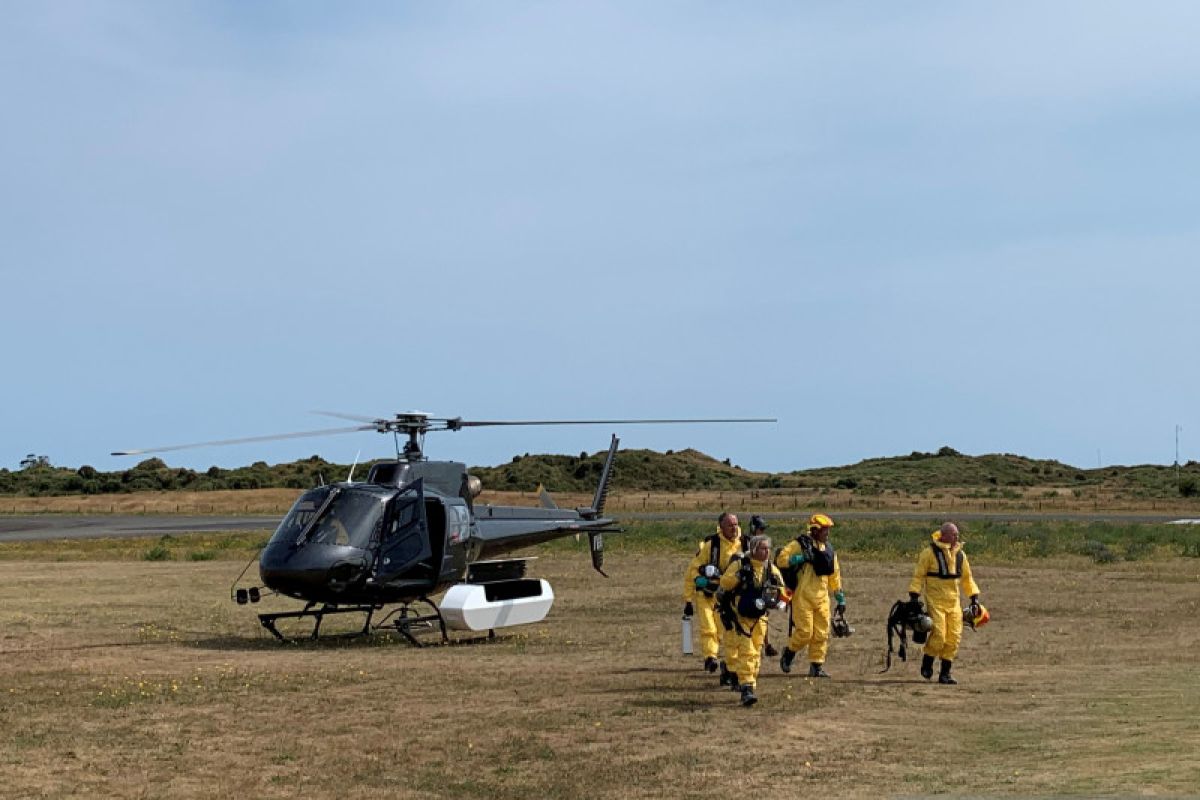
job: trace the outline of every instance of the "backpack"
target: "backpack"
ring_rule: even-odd
[[[818,549],[813,539],[808,534],[802,534],[795,538],[801,546],[801,551],[805,557],[805,562],[797,567],[787,566],[780,569],[785,584],[789,590],[793,591],[798,587],[800,572],[806,564],[811,564],[815,574],[819,576],[833,575],[835,563],[833,546],[827,541],[824,550]],[[782,552],[781,547],[776,553],[776,561]]]
[[[749,559],[743,558],[738,572],[740,593],[737,600],[737,612],[742,617],[756,620],[778,605],[780,597],[779,586],[769,563],[764,564],[763,579],[761,585],[756,585],[752,566]]]

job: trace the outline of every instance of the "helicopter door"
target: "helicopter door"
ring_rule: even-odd
[[[428,562],[432,554],[425,511],[422,480],[417,480],[392,500],[381,543],[376,572],[376,581],[385,582],[423,562]],[[423,571],[417,570],[414,577],[428,577]]]

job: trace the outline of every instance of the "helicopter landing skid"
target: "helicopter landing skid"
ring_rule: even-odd
[[[424,645],[417,637],[417,633],[427,633],[436,630],[440,632],[440,644],[449,644],[445,621],[438,606],[431,600],[423,597],[410,603],[405,603],[392,612],[372,629],[377,630],[385,625],[389,624],[414,647],[423,647]],[[432,613],[420,614],[412,607],[419,604],[426,604],[432,609]]]
[[[359,631],[348,634],[337,634],[341,636],[364,636],[369,634],[372,614],[380,607],[371,605],[336,606],[324,603],[320,609],[314,608],[315,603],[309,603],[304,609],[300,611],[259,614],[260,624],[281,641],[293,641],[284,636],[276,627],[276,621],[282,619],[299,619],[307,617],[315,618],[315,624],[309,639],[316,640],[320,638],[320,627],[323,620],[326,615],[349,613],[366,613],[366,618],[363,628]]]

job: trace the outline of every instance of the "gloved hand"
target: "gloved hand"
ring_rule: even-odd
[[[844,616],[845,611],[846,607],[844,603],[839,603],[835,608],[835,614],[839,616]]]
[[[806,559],[802,553],[792,554],[788,561],[789,567],[795,568],[800,566],[805,563]]]
[[[707,588],[709,583],[708,579],[702,576],[697,576],[694,580],[694,584],[696,588],[702,590]]]
[[[834,600],[838,607],[844,609],[845,605],[845,596],[843,591],[837,590],[834,594]]]
[[[691,618],[694,614],[694,610],[693,603],[689,601],[685,603],[683,614],[684,617]]]

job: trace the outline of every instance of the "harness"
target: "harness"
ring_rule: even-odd
[[[768,611],[778,606],[780,595],[780,587],[769,562],[764,562],[762,583],[756,584],[752,562],[740,554],[733,557],[740,561],[738,572],[738,586],[733,591],[724,593],[721,598],[722,620],[728,630],[735,630],[741,635],[750,637],[755,627]],[[748,631],[741,624],[739,617],[754,620]],[[734,607],[736,593],[736,612]]]
[[[831,543],[825,542],[825,550],[818,549],[813,539],[808,534],[801,534],[794,539],[800,546],[805,559],[804,563],[797,567],[789,566],[781,569],[781,574],[788,589],[793,591],[797,588],[801,571],[805,564],[811,564],[815,574],[819,576],[828,576],[834,574],[835,560],[835,552]],[[776,552],[776,558],[782,550]]]
[[[938,567],[937,571],[931,571],[927,572],[927,577],[934,577],[942,579],[959,579],[962,575],[962,571],[964,554],[961,548],[956,554],[954,573],[950,571],[945,552],[935,542],[930,544],[933,551]]]
[[[704,567],[711,565],[720,569],[719,559],[720,557],[720,539],[722,538],[720,533],[715,533],[705,538],[709,543],[709,559],[707,564],[701,565],[700,570],[698,574],[703,574]],[[707,588],[701,590],[707,597],[713,597],[717,590],[715,587],[711,589]],[[743,554],[746,550],[747,542],[743,537],[739,545]],[[731,559],[740,557],[740,553],[735,553]]]
[[[913,644],[921,644],[926,641],[927,633],[917,628],[915,623],[925,614],[924,608],[919,600],[909,601],[896,601],[889,613],[887,621],[888,651],[886,657],[885,667],[879,674],[887,672],[892,664],[893,643],[894,637],[898,637],[900,641],[898,656],[901,661],[906,661],[907,651],[907,629],[911,627],[913,631]]]
[[[814,546],[809,561],[812,565],[815,574],[819,576],[828,576],[834,574],[835,558],[835,553],[832,544],[827,541],[825,544],[825,549],[821,550]]]

